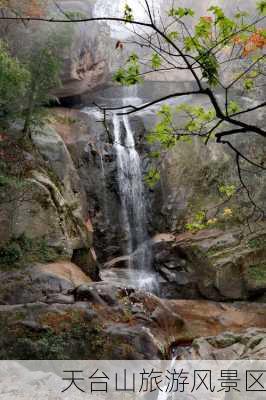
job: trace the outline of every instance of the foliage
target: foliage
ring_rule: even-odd
[[[6,247],[2,248],[0,248],[0,265],[13,266],[15,263],[20,261],[23,255],[22,251],[18,243],[14,242],[10,242]]]
[[[224,208],[223,212],[223,216],[226,217],[231,217],[233,214],[233,212],[231,208],[225,207],[227,208]]]
[[[231,197],[236,193],[236,189],[235,185],[222,185],[219,187],[219,191],[220,193],[225,195],[225,196],[230,198]]]
[[[266,263],[261,263],[263,264],[258,264],[250,266],[248,270],[248,277],[253,280],[266,282]]]
[[[63,50],[70,44],[70,32],[68,29],[64,29],[59,33],[50,32],[43,43],[43,39],[39,44],[35,42],[35,49],[31,50],[28,58],[27,67],[30,72],[31,80],[28,89],[28,103],[25,115],[25,119],[24,132],[28,132],[31,124],[34,119],[34,114],[43,104],[47,104],[50,100],[54,98],[51,93],[54,88],[60,86],[61,82],[60,77],[60,71],[62,66],[63,56]]]
[[[214,121],[215,117],[215,112],[213,108],[209,108],[205,109],[204,107],[197,105],[193,105],[186,103],[182,103],[177,106],[172,106],[165,104],[161,107],[157,114],[159,118],[159,121],[156,125],[153,131],[148,134],[146,138],[149,144],[159,143],[162,149],[165,150],[172,147],[179,141],[191,143],[193,134],[204,134],[204,129]],[[184,122],[182,127],[182,116]]]
[[[159,68],[162,64],[162,60],[160,56],[156,53],[154,53],[151,60],[151,67],[155,70]]]
[[[182,18],[186,16],[194,16],[195,14],[194,10],[190,8],[186,8],[180,7],[176,8],[172,7],[169,12],[168,15],[172,17]]]
[[[157,113],[160,120],[160,122],[155,126],[154,131],[147,135],[147,139],[148,143],[152,144],[157,142],[165,149],[172,147],[176,143],[176,139],[173,133],[173,125],[172,127],[173,117],[172,108],[165,103]]]
[[[147,185],[151,188],[153,188],[158,182],[160,178],[160,174],[158,170],[159,169],[154,168],[150,168],[144,179]]]
[[[31,263],[38,262],[50,262],[54,261],[60,257],[60,255],[57,250],[49,246],[45,238],[32,239],[23,235],[16,239],[11,239],[4,247],[0,248],[0,268],[6,270],[4,269],[17,268],[21,268],[25,267]]]
[[[24,181],[21,180],[14,176],[10,175],[6,175],[0,174],[0,188],[5,189],[3,188],[12,187],[17,190],[18,190],[25,185]],[[1,200],[1,195],[0,198]]]
[[[207,217],[208,211],[206,210],[201,210],[196,213],[193,218],[192,221],[186,224],[185,227],[188,231],[195,233],[198,231],[223,223],[233,216],[233,211],[229,206],[222,208],[217,204],[217,209],[215,215],[217,216],[210,218]],[[226,201],[229,201],[236,193],[236,189],[235,185],[223,184],[218,187],[219,193],[225,197]]]
[[[193,232],[193,233],[206,228],[208,226],[206,218],[206,211],[198,211],[194,217],[192,222],[186,224],[185,227],[187,230]]]
[[[133,16],[133,12],[131,7],[127,4],[125,4],[124,13],[124,19],[129,22],[133,21],[134,17]]]
[[[61,85],[60,74],[63,58],[63,51],[70,43],[70,30],[66,27],[59,32],[51,31],[49,33],[37,35],[33,45],[28,48],[19,59],[13,56],[4,42],[0,40],[0,101],[1,111],[0,118],[4,121],[17,117],[24,118],[25,122],[24,131],[28,132],[32,123],[39,124],[44,115],[42,106],[47,104],[53,97],[51,93],[54,88]]]
[[[257,238],[251,239],[248,242],[248,246],[253,249],[255,249],[264,248],[266,245],[266,236],[264,235],[265,236],[261,235],[263,236]]]
[[[266,0],[259,0],[258,2],[257,0],[257,4],[256,2],[258,12],[262,15],[265,15],[266,13]]]
[[[140,69],[139,58],[137,54],[133,53],[132,53],[127,61],[125,68],[119,68],[116,72],[113,78],[114,81],[122,85],[127,86],[133,85],[142,82],[142,78],[140,75]]]
[[[219,217],[207,218],[207,211],[205,210],[198,211],[194,216],[191,222],[187,223],[185,226],[186,230],[191,231],[189,232],[195,233],[201,230],[209,228],[216,225],[225,223],[227,220],[233,216],[233,210],[228,207],[224,207],[226,208],[222,209]],[[219,211],[219,207],[217,206],[218,210],[216,211]]]
[[[227,108],[227,112],[230,114],[233,114],[238,112],[240,111],[240,107],[238,103],[235,101],[231,100],[231,102],[230,100]]]
[[[8,115],[14,114],[16,110],[17,112],[16,106],[21,109],[21,104],[19,104],[18,99],[22,99],[25,95],[30,78],[30,74],[28,70],[14,57],[12,57],[6,44],[2,41],[0,41],[0,106],[2,117]]]

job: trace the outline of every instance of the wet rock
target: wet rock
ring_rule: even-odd
[[[113,259],[104,264],[104,268],[108,269],[115,268],[128,268],[129,263],[130,259],[130,256],[122,256]]]

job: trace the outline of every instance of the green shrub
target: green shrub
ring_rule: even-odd
[[[10,240],[5,247],[0,248],[0,265],[2,269],[21,268],[25,267],[30,264],[37,263],[37,262],[42,263],[51,262],[57,260],[63,254],[59,250],[52,247],[48,244],[45,238],[32,239],[25,236],[26,235],[21,235],[19,238]]]
[[[249,277],[250,279],[258,281],[266,281],[266,263],[261,263],[263,264],[254,265],[250,267],[248,271]]]
[[[12,242],[5,248],[0,248],[0,264],[9,265],[11,265],[21,260],[23,256],[23,253],[18,243]]]

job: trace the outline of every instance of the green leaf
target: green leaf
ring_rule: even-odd
[[[125,68],[119,68],[115,73],[113,77],[113,80],[118,83],[122,85],[127,86],[133,85],[139,83],[141,83],[143,79],[142,78],[140,74],[140,70],[139,59],[138,55],[136,53],[132,53],[129,57],[126,64]]]
[[[203,17],[201,17],[198,23],[195,27],[195,32],[197,37],[198,36],[200,38],[210,38],[210,37],[212,30],[212,21],[207,19]]]
[[[188,52],[198,49],[196,48],[200,48],[200,44],[197,38],[195,37],[186,37],[184,40],[184,47],[187,52]]]
[[[256,6],[259,13],[259,14],[264,15],[266,15],[266,0],[260,0],[259,2],[258,0]]]
[[[235,185],[222,185],[219,187],[219,191],[221,194],[225,194],[227,197],[231,197],[236,193],[236,189]]]
[[[158,159],[159,158],[161,153],[158,151],[153,151],[149,153],[149,157],[154,159]]]
[[[195,14],[194,10],[190,8],[186,8],[180,7],[178,8],[171,8],[168,14],[169,16],[174,17],[182,18],[186,16],[191,16],[192,18]]]
[[[228,110],[229,114],[233,114],[238,112],[240,111],[240,107],[238,103],[235,101],[230,101],[228,105]]]
[[[151,65],[153,69],[159,69],[162,63],[162,58],[156,53],[154,53],[151,60]]]
[[[202,72],[202,76],[207,79],[208,83],[213,86],[217,85],[218,79],[218,74],[219,64],[217,59],[216,56],[211,53],[209,53],[205,50],[199,52],[199,57],[198,57],[201,67]]]
[[[195,232],[206,228],[207,227],[206,216],[206,212],[204,211],[198,211],[194,217],[192,222],[185,225],[185,227],[188,231]]]
[[[0,40],[0,105],[1,111],[7,118],[16,111],[22,111],[24,104],[23,99],[27,92],[27,88],[29,84],[31,77],[30,71],[21,63],[14,57],[13,58],[7,46],[4,42]]]
[[[129,57],[127,61],[127,62],[136,63],[139,61],[139,57],[136,53],[132,53]]]
[[[244,88],[249,91],[250,90],[254,88],[254,81],[251,79],[246,79],[244,82]]]
[[[133,15],[133,11],[131,7],[127,4],[125,4],[124,13],[124,19],[129,22],[132,22],[134,18]]]
[[[209,7],[208,11],[214,12],[213,13],[215,16],[217,20],[223,19],[225,16],[224,12],[221,7],[216,6],[213,6]]]
[[[169,33],[168,33],[167,37],[168,35],[168,37],[171,41],[173,40],[177,40],[179,37],[179,33],[177,31],[173,31]]]
[[[160,174],[157,168],[151,168],[148,172],[144,178],[145,181],[148,186],[152,188],[157,184],[160,179]]]

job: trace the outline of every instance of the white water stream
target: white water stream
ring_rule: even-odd
[[[137,275],[137,286],[148,289],[153,286],[153,277],[151,273],[151,252],[147,230],[147,221],[145,201],[144,188],[142,177],[141,162],[139,155],[135,147],[134,133],[131,127],[129,119],[127,115],[120,117],[116,114],[113,115],[114,141],[114,145],[117,156],[117,175],[121,205],[122,225],[127,237],[127,252],[130,256],[130,260],[129,265],[133,281]]]
[[[119,116],[118,114],[114,113],[110,116],[113,127],[113,144],[116,155],[116,160],[117,170],[116,177],[121,206],[120,209],[120,227],[126,244],[122,250],[124,256],[128,256],[129,260],[129,264],[128,277],[132,286],[151,291],[157,290],[156,278],[155,274],[152,270],[152,259],[150,239],[148,233],[148,228],[146,206],[141,160],[135,145],[135,133],[132,127],[128,115]],[[143,102],[137,95],[137,87],[124,88],[122,99],[124,106],[131,104],[135,106]],[[103,118],[95,108],[85,108],[83,111],[99,120]],[[104,160],[101,155],[101,172],[105,191],[106,189],[105,183],[106,181]],[[109,214],[105,212],[106,217]],[[107,195],[103,194],[104,198]]]

